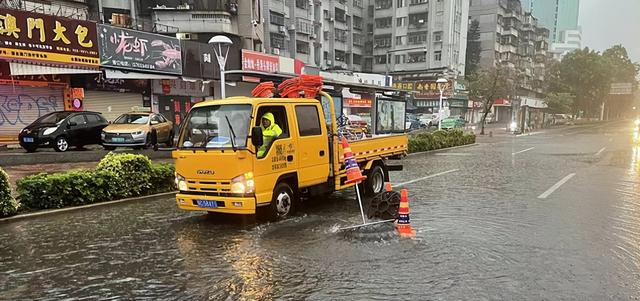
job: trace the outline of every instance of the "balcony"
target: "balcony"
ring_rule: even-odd
[[[505,27],[502,33],[503,36],[507,35],[511,35],[515,37],[519,37],[519,32],[516,28],[510,27]]]
[[[238,35],[237,23],[230,13],[223,11],[202,11],[184,10],[162,9],[154,9],[153,14],[154,23],[165,24],[170,24],[175,27],[179,28],[179,32],[196,33],[211,33],[209,32],[224,33]]]

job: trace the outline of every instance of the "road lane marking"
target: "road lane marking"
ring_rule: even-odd
[[[469,153],[437,153],[434,155],[439,156],[470,156],[473,154]]]
[[[573,177],[577,174],[575,173],[571,173],[552,186],[546,191],[537,197],[540,199],[545,199],[550,195]]]
[[[434,174],[423,177],[416,179],[392,185],[394,187],[398,187],[405,186],[405,185],[432,178],[450,173],[455,172],[460,170],[458,169],[453,169],[451,170],[450,170]]]
[[[605,147],[601,148],[596,154],[595,152],[595,156],[599,156],[602,152],[605,152],[603,151],[607,148]]]
[[[536,147],[533,147],[526,149],[516,152],[512,153],[512,155],[515,155],[523,153],[531,150],[535,148]]]

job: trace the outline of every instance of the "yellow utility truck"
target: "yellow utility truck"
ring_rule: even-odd
[[[268,219],[275,219],[287,216],[298,206],[301,197],[324,195],[353,186],[345,184],[346,176],[333,99],[328,93],[320,92],[328,102],[331,123],[326,123],[322,102],[316,99],[296,98],[264,98],[232,97],[220,100],[209,100],[194,105],[182,126],[177,149],[173,151],[176,170],[176,184],[179,190],[176,199],[178,207],[185,210],[203,211],[232,214],[263,215]],[[368,177],[361,185],[369,195],[382,192],[390,170],[399,170],[403,167],[398,164],[388,164],[389,160],[400,159],[406,155],[408,147],[408,137],[403,133],[374,136],[350,142],[350,146],[363,173]],[[268,113],[272,114],[272,119],[282,131],[276,139],[265,139],[261,119]]]

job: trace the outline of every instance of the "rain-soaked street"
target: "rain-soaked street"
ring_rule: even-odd
[[[359,222],[359,210],[352,194],[340,194],[308,204],[294,218],[270,224],[256,224],[233,220],[222,221],[204,214],[179,211],[172,197],[89,209],[0,224],[0,300],[94,299],[261,300],[281,299],[288,300],[523,300],[624,300],[640,298],[640,146],[632,146],[630,121],[552,129],[532,136],[483,138],[479,145],[432,153],[413,155],[404,160],[405,171],[392,173],[392,181],[409,189],[412,225],[418,231],[416,239],[399,238],[386,226],[357,232],[342,232],[337,229]]]

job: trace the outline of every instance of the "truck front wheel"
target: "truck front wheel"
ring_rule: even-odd
[[[379,165],[374,165],[370,170],[367,175],[367,179],[365,181],[365,191],[368,196],[374,196],[384,191],[385,173],[383,168]]]
[[[280,182],[282,183],[277,184],[275,188],[273,193],[272,200],[269,206],[263,208],[266,212],[260,214],[262,218],[267,219],[265,220],[273,221],[287,217],[291,215],[295,209],[297,202],[296,196],[293,190],[289,184],[285,182]]]

